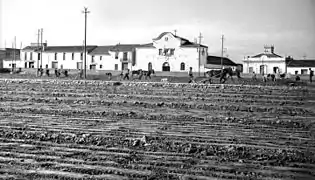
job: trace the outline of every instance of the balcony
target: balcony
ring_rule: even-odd
[[[129,63],[133,62],[132,61],[131,59],[125,58],[120,58],[120,62]]]

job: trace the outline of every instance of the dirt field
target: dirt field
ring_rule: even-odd
[[[212,85],[116,82],[55,80],[49,79],[0,79],[0,178],[27,179],[186,179],[315,179],[315,88],[309,87],[228,85]]]

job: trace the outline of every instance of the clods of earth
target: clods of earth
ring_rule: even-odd
[[[23,179],[315,179],[315,89],[308,87],[232,85],[216,85],[124,82],[120,83],[99,81],[7,79],[0,79],[0,178]]]

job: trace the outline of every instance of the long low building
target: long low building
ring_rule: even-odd
[[[288,59],[287,62],[287,73],[294,74],[296,75],[299,74],[303,75],[308,74],[310,73],[310,69],[309,71],[310,67],[312,71],[315,71],[315,60],[298,60]]]
[[[122,44],[102,46],[87,46],[87,54],[86,65],[87,69],[96,70],[114,70],[118,71],[126,69],[135,70],[141,69],[146,70],[153,69],[156,71],[161,71],[180,72],[189,71],[190,67],[192,68],[194,72],[204,72],[208,54],[208,47],[204,45],[200,45],[178,36],[170,32],[165,32],[153,39],[151,43],[141,44]],[[80,69],[85,67],[83,46],[48,46],[47,43],[39,44],[34,43],[21,50],[21,59],[15,63],[17,67],[26,68],[38,68],[41,66],[44,68],[73,69]],[[7,68],[11,66],[10,62],[8,62],[3,65]]]

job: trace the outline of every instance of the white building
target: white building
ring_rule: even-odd
[[[16,66],[23,68],[39,68],[41,65],[43,68],[47,68],[70,69],[81,69],[84,57],[83,48],[82,46],[48,46],[45,42],[42,47],[42,56],[41,53],[41,47],[36,44],[32,44],[22,49],[21,54],[21,62]],[[87,52],[90,52],[97,47],[95,46],[87,46]]]
[[[142,69],[144,70],[153,69],[156,71],[162,71],[181,72],[188,71],[191,66],[194,72],[199,72],[200,67],[200,72],[204,72],[205,70],[204,64],[206,63],[208,51],[208,47],[203,45],[196,44],[184,38],[175,35],[169,32],[165,32],[154,38],[152,43],[141,46],[135,48],[135,63],[132,69]],[[200,54],[198,53],[200,48]]]
[[[153,69],[156,71],[187,72],[191,66],[194,72],[204,72],[208,54],[208,47],[203,45],[199,45],[181,37],[175,35],[169,32],[165,32],[154,38],[152,43],[140,45],[141,44],[121,44],[105,46],[87,46],[87,59],[86,63],[87,69],[96,70],[116,70],[120,71],[125,69],[136,70],[140,69],[144,70]],[[42,47],[35,43],[30,45],[21,50],[21,61],[15,65],[18,67],[25,68],[38,68],[41,66],[44,68],[73,69],[81,69],[84,65],[84,59],[83,46],[48,46],[45,42]]]
[[[286,62],[285,58],[281,56],[274,53],[274,46],[268,47],[265,46],[265,52],[257,55],[245,58],[243,62],[243,72],[246,73],[253,73],[253,72],[261,74],[273,74],[278,72],[281,73],[286,73]]]
[[[312,71],[315,71],[315,60],[299,60],[287,59],[287,73],[294,74],[296,75],[299,74],[303,75],[308,74],[310,73],[309,69],[311,68]]]

